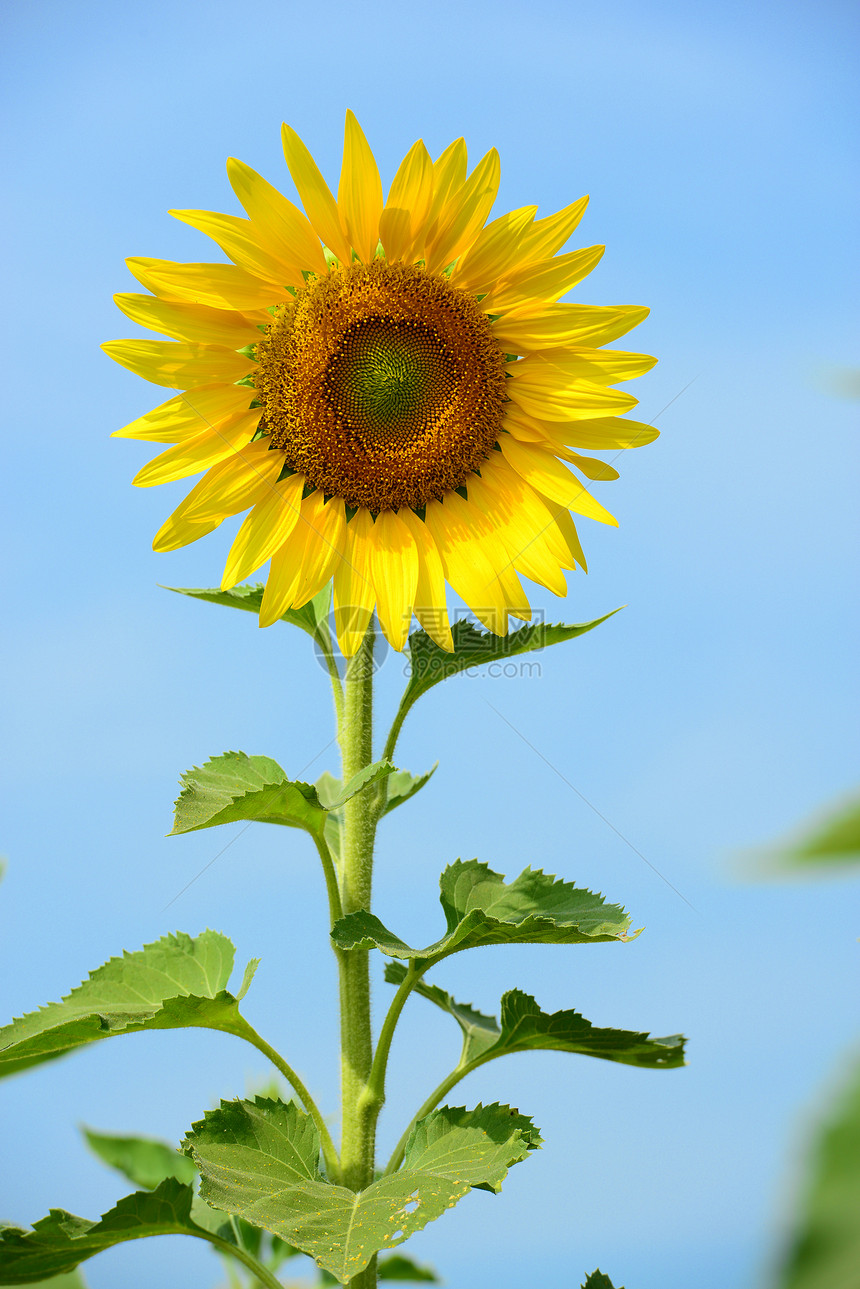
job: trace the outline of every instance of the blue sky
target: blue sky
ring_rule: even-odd
[[[438,971],[438,982],[487,1011],[515,984],[535,994],[546,1011],[574,1005],[595,1023],[691,1036],[689,1068],[656,1074],[544,1052],[497,1063],[463,1084],[461,1101],[508,1100],[537,1119],[546,1148],[511,1174],[501,1198],[476,1193],[408,1246],[441,1269],[451,1289],[570,1283],[598,1264],[627,1289],[757,1289],[785,1223],[805,1139],[856,1041],[857,887],[850,881],[754,883],[739,852],[774,837],[857,782],[856,679],[849,642],[856,627],[856,406],[835,393],[832,369],[857,365],[856,120],[850,110],[858,18],[848,4],[491,3],[383,4],[49,3],[8,4],[5,19],[7,386],[3,781],[8,872],[0,892],[0,1015],[9,1016],[59,996],[109,956],[172,931],[216,927],[263,961],[246,1010],[331,1109],[336,1106],[334,986],[318,871],[300,836],[251,828],[175,898],[233,837],[231,830],[166,840],[178,773],[230,747],[272,756],[299,778],[335,768],[325,681],[299,634],[169,594],[157,586],[216,584],[229,540],[220,532],[177,554],[154,556],[149,543],[183,485],[136,491],[129,483],[149,449],[107,436],[162,397],[100,354],[100,341],[136,333],[110,298],[133,287],[123,257],[211,258],[205,238],[166,215],[167,208],[235,209],[223,162],[235,154],[291,193],[278,139],[282,119],[297,128],[335,185],[347,106],[356,111],[387,179],[417,136],[435,153],[462,133],[472,162],[497,145],[503,171],[497,211],[534,202],[547,214],[588,191],[592,201],[574,244],[607,243],[605,259],[574,297],[589,303],[648,303],[653,312],[630,341],[661,360],[634,391],[663,437],[621,461],[622,479],[599,492],[622,522],[618,531],[582,523],[591,573],[572,575],[567,603],[544,595],[547,617],[576,622],[628,605],[599,631],[539,656],[540,674],[454,679],[421,701],[407,726],[398,759],[415,773],[441,761],[432,784],[386,825],[378,856],[378,912],[404,936],[438,933],[437,874],[453,858],[478,856],[506,874],[539,865],[623,902],[646,931],[629,946],[494,949],[461,956]],[[53,1204],[93,1217],[125,1192],[79,1143],[76,1123],[177,1139],[216,1097],[241,1094],[268,1072],[227,1036],[160,1033],[109,1043],[3,1085],[0,1112],[8,1159],[0,1217],[33,1222]],[[457,1054],[451,1028],[416,1001],[395,1044],[384,1143]],[[203,1289],[218,1279],[210,1253],[196,1242],[167,1238],[117,1249],[88,1265],[92,1286],[143,1289],[157,1279]],[[389,653],[380,671],[380,713],[395,703],[404,663]]]

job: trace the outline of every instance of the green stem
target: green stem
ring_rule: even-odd
[[[323,836],[314,833],[313,836],[322,864],[327,890],[331,926],[343,916],[343,912],[336,870],[330,850]]]
[[[396,714],[388,735],[387,740],[382,755],[383,759],[387,759],[393,761],[393,756],[402,726],[409,711],[409,707],[404,707],[402,703]]]
[[[348,1289],[377,1289],[378,1279],[377,1255],[374,1255],[371,1261],[363,1271],[349,1280],[348,1285]]]
[[[409,1137],[416,1123],[430,1113],[456,1084],[485,1062],[479,1058],[463,1065],[458,1065],[436,1088],[416,1112],[399,1141],[382,1176],[387,1176],[397,1171],[401,1165]]]
[[[414,987],[426,969],[426,964],[418,968],[414,961],[410,961],[406,976],[400,985],[391,1003],[380,1033],[374,1057],[367,1089],[375,1102],[377,1118],[385,1098],[385,1081],[387,1065],[392,1039],[403,1008]]]
[[[247,1251],[212,1233],[206,1233],[201,1236],[216,1247],[223,1254],[240,1262],[255,1276],[258,1281],[269,1289],[284,1289],[282,1282],[275,1277],[269,1270]]]
[[[242,1026],[236,1032],[246,1039],[270,1060],[291,1085],[318,1129],[324,1159],[329,1178],[334,1182],[339,1182],[341,1175],[341,1167],[337,1152],[325,1121],[316,1103],[303,1082],[298,1075],[277,1051],[261,1037],[243,1017]]]
[[[343,688],[328,629],[322,622],[316,630],[314,637],[324,657],[331,684],[333,698],[338,726],[343,722]]]
[[[366,1188],[373,1181],[375,1149],[375,1108],[368,1086],[372,1063],[372,1042],[370,1004],[369,955],[367,949],[338,952],[340,975],[342,1122],[341,1162],[343,1185],[357,1192]],[[344,783],[372,762],[372,692],[374,635],[372,626],[346,670],[343,715],[339,730]],[[370,911],[375,820],[370,793],[361,792],[344,804],[341,861],[341,902],[344,916],[363,908]],[[372,1266],[350,1282],[350,1289],[369,1289],[376,1284],[376,1272]]]
[[[228,1278],[228,1289],[245,1289],[244,1284],[244,1277],[241,1277],[235,1267],[233,1259],[224,1254],[218,1248],[218,1252]]]

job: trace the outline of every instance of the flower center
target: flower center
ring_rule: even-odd
[[[351,264],[310,280],[293,301],[280,306],[257,349],[256,391],[263,406],[261,425],[269,433],[272,446],[283,451],[286,464],[328,495],[341,496],[350,507],[365,507],[376,513],[405,506],[417,509],[466,483],[493,449],[501,424],[505,399],[505,359],[475,298],[417,266],[375,260],[369,264]]]

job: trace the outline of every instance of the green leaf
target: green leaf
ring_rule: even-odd
[[[102,1161],[124,1174],[135,1186],[152,1191],[167,1178],[174,1178],[182,1183],[191,1185],[196,1177],[196,1170],[191,1160],[167,1143],[158,1140],[131,1136],[126,1137],[100,1133],[83,1127],[83,1134],[89,1146]]]
[[[373,915],[362,909],[335,922],[331,933],[334,944],[343,949],[376,947],[389,956],[426,962],[437,961],[451,954],[472,947],[510,943],[538,943],[559,944],[592,943],[634,938],[628,934],[631,920],[620,906],[607,904],[601,896],[528,867],[511,883],[476,860],[464,862],[459,860],[442,872],[440,897],[448,927],[446,935],[425,949],[412,949],[390,931]]]
[[[241,820],[271,823],[303,828],[312,833],[321,833],[325,820],[325,813],[314,787],[308,783],[290,781],[281,767],[268,757],[250,756],[240,752],[227,752],[181,775],[182,791],[175,804],[174,835]]]
[[[29,1232],[12,1226],[0,1230],[0,1285],[39,1283],[47,1278],[72,1271],[80,1262],[112,1246],[132,1239],[165,1234],[182,1234],[208,1238],[209,1232],[194,1221],[191,1215],[193,1192],[191,1188],[169,1178],[153,1192],[137,1192],[124,1199],[95,1223],[55,1208]]]
[[[813,1153],[812,1164],[800,1215],[778,1281],[779,1289],[846,1289],[857,1284],[860,1261],[860,1066],[854,1066],[849,1083],[833,1107]]]
[[[244,584],[225,591],[215,588],[186,588],[164,587],[169,590],[204,601],[251,612],[258,615],[261,606],[264,589],[263,583],[253,585]],[[328,634],[326,622],[330,607],[331,587],[330,583],[302,608],[286,610],[280,619],[303,630],[315,638],[320,630]]]
[[[580,1289],[615,1289],[608,1277],[598,1269],[589,1275],[585,1283]],[[622,1285],[619,1289],[623,1289]]]
[[[40,1289],[89,1289],[80,1271],[75,1270],[69,1273],[53,1276],[49,1279],[36,1282]]]
[[[338,797],[342,790],[342,780],[334,776],[329,771],[324,771],[315,784],[320,802],[327,811],[324,828],[324,839],[333,856],[339,857],[340,853],[342,830],[342,810],[334,810],[330,808],[332,802]]]
[[[332,804],[340,795],[343,787],[342,780],[328,771],[324,771],[316,781],[314,785],[321,803],[326,810],[332,810]]]
[[[451,1015],[457,1022],[463,1032],[463,1049],[461,1062],[465,1063],[474,1059],[496,1044],[500,1036],[499,1022],[495,1016],[484,1015],[468,1004],[459,1003],[448,993],[439,987],[420,980],[413,986],[415,991]],[[401,962],[393,961],[386,964],[384,974],[386,981],[399,986],[407,975],[407,967]]]
[[[389,778],[387,784],[387,799],[383,812],[383,816],[408,800],[424,787],[433,775],[438,767],[437,761],[424,775],[414,776],[406,770],[396,770]]]
[[[94,972],[59,1003],[51,1003],[0,1028],[0,1077],[55,1058],[80,1046],[118,1034],[150,1029],[206,1027],[244,1036],[245,1024],[235,999],[225,988],[233,968],[234,945],[222,934],[207,930],[195,938],[179,932],[164,937],[138,951],[113,958]]]
[[[341,781],[326,770],[316,781],[315,786],[320,802],[328,812],[325,823],[324,836],[329,849],[334,855],[339,856],[341,843],[343,786]],[[407,771],[395,769],[388,761],[381,761],[368,768],[380,771],[378,775],[374,774],[373,779],[386,775],[386,803],[382,811],[383,816],[418,792],[432,776],[438,765],[433,766],[430,771],[421,776],[413,776]]]
[[[779,849],[779,859],[792,865],[853,864],[860,862],[860,798],[847,803],[842,803],[836,808],[831,807],[828,812],[791,844]]]
[[[242,1000],[246,995],[255,975],[260,962],[260,958],[253,958],[248,961],[245,968],[240,986],[235,996],[237,1002]]]
[[[258,1098],[252,1101],[224,1102],[194,1126],[184,1144],[201,1173],[201,1194],[220,1210],[236,1214],[278,1235],[316,1259],[317,1263],[344,1283],[360,1272],[377,1251],[394,1247],[439,1216],[476,1185],[499,1187],[509,1167],[536,1145],[538,1134],[527,1118],[503,1106],[479,1107],[473,1111],[443,1107],[416,1124],[407,1146],[402,1171],[375,1181],[360,1194],[325,1182],[318,1169],[319,1140],[315,1124],[294,1104]]]
[[[501,661],[575,638],[595,628],[621,610],[617,609],[590,622],[570,625],[554,625],[542,623],[525,626],[505,636],[498,636],[481,630],[464,620],[456,622],[452,629],[454,652],[448,652],[440,648],[425,631],[420,630],[410,635],[408,645],[410,676],[401,701],[397,720],[425,693],[436,684],[467,669]]]
[[[550,1050],[582,1054],[642,1068],[676,1068],[684,1065],[684,1037],[677,1035],[653,1039],[644,1033],[596,1027],[574,1010],[564,1010],[551,1014],[543,1013],[533,998],[519,990],[512,990],[503,995],[501,1002],[501,1030],[497,1043],[483,1053],[485,1060],[510,1053],[533,1050]]]
[[[394,1281],[415,1283],[420,1282],[437,1284],[441,1283],[438,1276],[432,1268],[420,1265],[404,1255],[394,1254],[387,1258],[381,1259],[378,1265],[378,1281]]]
[[[540,1148],[542,1137],[530,1118],[507,1105],[494,1103],[485,1107],[479,1104],[474,1110],[441,1106],[416,1124],[407,1143],[402,1167],[427,1169],[468,1181],[471,1186],[487,1186],[498,1192],[509,1166],[525,1158],[527,1153]],[[507,1158],[513,1140],[516,1135],[518,1152],[503,1164],[502,1157]],[[479,1134],[486,1134],[487,1141],[481,1140]],[[495,1160],[491,1169],[487,1161],[491,1159]]]
[[[384,759],[366,766],[350,779],[347,784],[338,791],[331,800],[329,808],[333,810],[338,810],[367,787],[376,782],[391,775],[395,772],[395,768],[390,761]]]
[[[394,768],[389,761],[380,761],[362,769],[337,795],[328,807],[324,806],[314,785],[288,779],[282,768],[273,759],[230,751],[184,774],[181,779],[183,789],[175,804],[175,822],[170,836],[241,820],[276,824],[304,829],[316,836],[321,836],[325,828],[327,808],[337,809],[370,784],[392,773]]]
[[[684,1065],[684,1037],[677,1035],[661,1038],[650,1038],[647,1034],[606,1028],[597,1028],[575,1011],[565,1010],[551,1014],[543,1013],[532,997],[518,990],[507,991],[501,999],[501,1024],[493,1017],[486,1016],[466,1004],[459,1003],[441,988],[419,981],[415,987],[417,992],[454,1017],[463,1032],[461,1064],[482,1063],[511,1053],[532,1050],[552,1050],[587,1055],[643,1068],[676,1068]],[[403,963],[392,962],[386,966],[385,977],[389,982],[399,984],[407,974]]]

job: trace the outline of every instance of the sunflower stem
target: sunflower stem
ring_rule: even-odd
[[[368,1085],[377,1107],[377,1114],[383,1103],[387,1065],[392,1039],[403,1008],[410,995],[426,969],[427,965],[417,966],[414,961],[409,964],[406,975],[392,1001],[382,1026],[374,1057]]]
[[[331,686],[336,718],[339,728],[343,720],[343,687],[333,649],[330,634],[327,626],[322,622],[315,632],[314,639],[324,659]]]
[[[276,1050],[262,1038],[250,1024],[242,1018],[243,1022],[241,1028],[234,1031],[249,1042],[271,1061],[292,1087],[316,1125],[320,1136],[321,1146],[328,1174],[331,1179],[337,1181],[340,1176],[340,1162],[326,1123],[315,1101],[296,1072]]]
[[[375,1126],[378,1108],[369,1084],[373,1056],[370,1009],[369,956],[367,949],[338,952],[340,987],[342,1122],[341,1169],[344,1185],[357,1192],[366,1188],[373,1180],[375,1152]],[[339,731],[344,783],[372,762],[372,689],[374,633],[371,625],[355,656],[349,662],[345,676],[343,713]],[[359,793],[344,805],[341,877],[341,902],[344,915],[371,907],[372,864],[376,818],[372,795],[365,791]],[[373,1289],[377,1282],[375,1261],[350,1282],[350,1289]]]
[[[433,1111],[452,1088],[470,1073],[484,1063],[481,1059],[468,1063],[461,1063],[439,1084],[421,1106],[410,1121],[400,1139],[384,1171],[383,1176],[389,1176],[400,1168],[410,1136],[417,1123]]]
[[[266,1267],[240,1245],[235,1245],[213,1232],[202,1233],[201,1238],[205,1239],[216,1248],[223,1257],[233,1259],[241,1264],[250,1271],[258,1283],[268,1289],[284,1289],[281,1281]]]
[[[409,706],[405,706],[401,702],[389,732],[383,753],[383,759],[393,760],[394,753],[401,729],[409,710]]]

